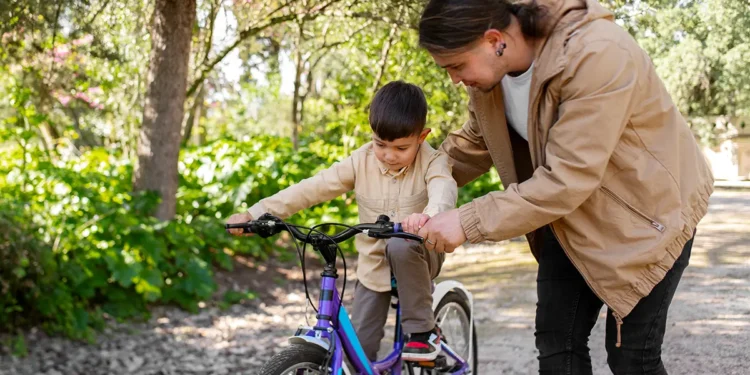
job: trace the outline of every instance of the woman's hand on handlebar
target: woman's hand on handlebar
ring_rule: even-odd
[[[428,222],[417,234],[425,239],[425,249],[441,252],[451,253],[459,246],[466,242],[467,238],[462,226],[458,209],[454,209],[437,214]]]
[[[409,233],[413,234],[417,234],[420,229],[430,220],[430,216],[426,214],[420,213],[413,213],[402,220],[401,225],[403,231]]]
[[[248,222],[254,219],[247,211],[242,213],[238,213],[232,215],[227,219],[226,224],[239,224]],[[252,233],[243,233],[243,228],[232,228],[226,230],[231,234],[237,236],[252,236]]]

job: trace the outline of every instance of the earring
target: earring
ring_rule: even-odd
[[[503,42],[500,44],[500,48],[496,51],[496,54],[498,57],[503,55],[504,50],[507,46],[505,42]]]

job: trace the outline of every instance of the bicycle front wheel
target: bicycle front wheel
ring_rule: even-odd
[[[320,375],[324,374],[321,368],[323,366],[327,352],[322,348],[316,345],[293,344],[271,358],[261,369],[258,375]]]

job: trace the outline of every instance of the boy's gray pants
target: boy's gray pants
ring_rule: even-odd
[[[402,317],[402,327],[404,332],[409,334],[431,331],[435,326],[435,322],[432,307],[432,281],[439,273],[446,254],[427,250],[424,246],[414,241],[393,238],[388,240],[386,247],[386,254],[393,274],[397,281],[399,299]],[[385,324],[387,319],[391,298],[391,292],[377,292],[369,289],[357,281],[355,289],[352,314],[352,322],[366,355],[371,361],[375,361],[380,344],[385,334]]]

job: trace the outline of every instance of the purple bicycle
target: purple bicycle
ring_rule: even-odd
[[[322,274],[320,297],[317,310],[317,324],[312,327],[301,326],[289,340],[290,346],[271,358],[260,371],[259,375],[344,374],[380,375],[389,374],[399,375],[403,373],[411,375],[468,374],[477,372],[477,349],[472,310],[473,304],[472,295],[459,283],[452,280],[444,281],[433,287],[433,307],[437,323],[443,333],[442,352],[435,361],[427,362],[407,362],[400,359],[406,336],[401,330],[400,309],[397,301],[393,304],[396,319],[393,351],[382,360],[372,363],[366,357],[355,332],[346,309],[340,301],[346,290],[346,281],[344,277],[341,296],[336,287],[337,272],[336,259],[338,254],[344,255],[338,244],[360,234],[376,238],[402,238],[422,242],[423,238],[402,231],[400,223],[393,223],[386,215],[381,215],[375,223],[350,226],[339,224],[322,224],[309,228],[293,225],[269,214],[265,214],[256,220],[239,224],[226,224],[226,228],[241,228],[247,233],[254,233],[264,238],[287,230],[297,240],[304,244],[301,251],[296,242],[299,257],[304,260],[304,249],[308,244],[321,254],[326,264]],[[317,228],[325,226],[338,226],[347,227],[342,232],[329,236]],[[392,278],[393,296],[397,298],[397,285]],[[308,300],[310,299],[305,280],[305,288]],[[305,271],[303,260],[302,265],[304,279]],[[347,266],[344,261],[344,274]]]

